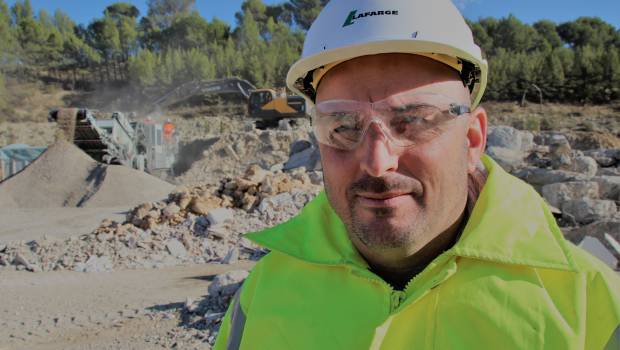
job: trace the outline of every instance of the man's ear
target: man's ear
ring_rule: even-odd
[[[486,146],[487,128],[487,115],[485,109],[481,107],[477,107],[474,111],[472,111],[468,119],[468,128],[467,132],[468,148],[468,173],[473,173],[479,163]]]

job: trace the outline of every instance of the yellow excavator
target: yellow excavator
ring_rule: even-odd
[[[257,127],[262,128],[277,126],[281,120],[288,119],[307,118],[309,113],[305,99],[300,96],[287,94],[286,89],[258,89],[246,80],[237,78],[218,79],[220,80],[194,81],[180,85],[161,96],[149,102],[150,111],[161,109],[200,94],[241,94],[247,101],[248,117],[254,120]]]

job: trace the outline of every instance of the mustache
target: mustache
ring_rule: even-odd
[[[423,186],[420,182],[411,178],[396,174],[390,174],[380,177],[373,177],[366,174],[361,178],[350,185],[347,191],[348,195],[350,198],[359,193],[382,193],[394,191],[411,193],[416,196],[421,196],[423,193]]]

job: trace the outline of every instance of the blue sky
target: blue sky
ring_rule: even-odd
[[[504,17],[511,13],[523,21],[530,24],[542,19],[550,19],[558,23],[576,19],[581,16],[598,16],[620,29],[620,0],[501,0],[453,0],[467,18],[475,20],[481,17]],[[61,9],[77,22],[87,24],[94,18],[101,17],[104,7],[116,1],[112,0],[30,0],[36,12],[42,8],[51,13],[57,9]],[[202,16],[210,20],[215,16],[234,25],[234,13],[240,9],[242,0],[196,0],[197,8]],[[146,0],[125,0],[139,8],[141,14],[146,14],[147,9]],[[277,0],[263,0],[268,4],[281,3]],[[16,0],[7,0],[8,4],[12,5]]]

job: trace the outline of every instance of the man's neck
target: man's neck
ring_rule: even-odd
[[[465,210],[458,220],[447,230],[440,234],[409,258],[406,267],[402,268],[396,268],[374,265],[369,262],[372,271],[383,279],[397,290],[403,290],[411,279],[426,268],[435,258],[445,251],[451,248],[456,242],[467,220],[466,210]]]

